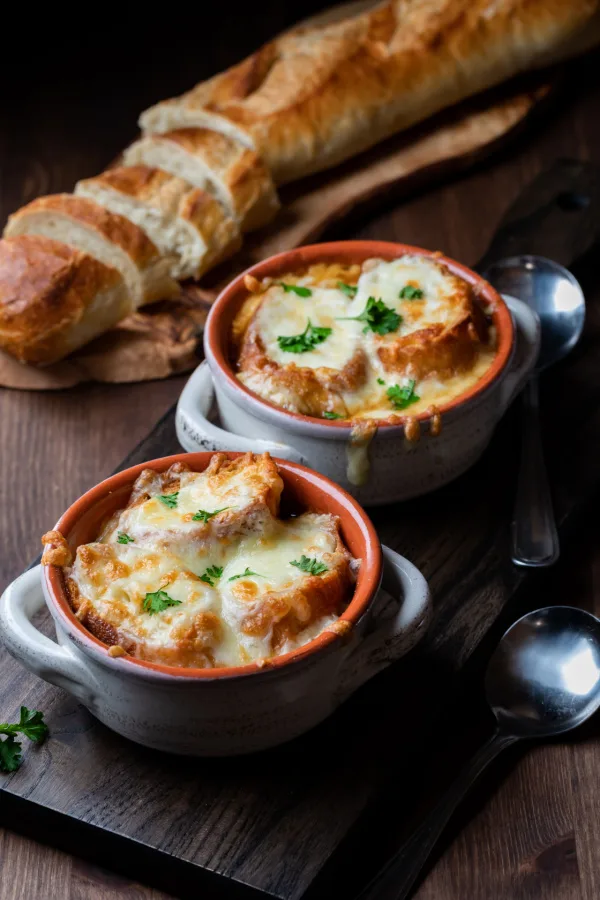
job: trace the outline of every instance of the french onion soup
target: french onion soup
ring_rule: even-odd
[[[250,390],[279,407],[303,415],[330,420],[347,420],[350,425],[358,422],[404,423],[422,413],[431,415],[433,434],[440,428],[438,409],[470,389],[492,365],[496,351],[496,338],[489,311],[484,308],[471,285],[433,257],[406,254],[394,260],[368,259],[362,265],[320,264],[260,282],[249,274],[244,281],[249,293],[232,325],[232,352],[237,378]]]
[[[136,480],[127,506],[113,514],[102,528],[95,541],[78,546],[74,559],[65,537],[55,530],[43,536],[43,564],[62,566],[68,598],[77,617],[90,632],[109,646],[111,656],[126,653],[138,658],[167,665],[202,668],[238,666],[284,654],[343,624],[337,621],[352,597],[358,564],[343,544],[336,516],[306,510],[284,518],[279,515],[283,483],[276,464],[268,455],[249,454],[233,459],[216,452],[207,469],[199,473],[178,462],[162,473],[145,469]]]

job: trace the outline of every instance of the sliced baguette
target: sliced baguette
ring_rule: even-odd
[[[0,241],[0,346],[20,361],[40,365],[54,363],[107,330],[134,310],[133,301],[119,272],[77,249],[41,236],[25,235]]]
[[[37,234],[71,245],[120,272],[131,295],[136,308],[145,303],[178,294],[178,285],[168,274],[171,261],[161,255],[156,247],[140,228],[122,216],[111,213],[96,203],[88,199],[67,194],[57,194],[36,199],[10,216],[4,232],[4,237],[14,237],[26,234]]]
[[[141,114],[139,122],[146,135],[195,126],[213,129],[236,139],[259,154],[269,168],[276,183],[284,183],[333,166],[441,110],[524,71],[554,63],[593,46],[600,38],[600,0],[393,0],[339,22],[298,28],[276,39],[234,67],[202,83],[180,97],[157,104]]]
[[[145,232],[163,256],[171,260],[169,272],[174,279],[198,278],[206,271],[237,251],[242,244],[239,229],[220,204],[211,194],[159,169],[139,165],[112,168],[96,177],[83,180],[77,183],[74,194],[93,200],[115,214],[126,217]]]
[[[215,196],[243,231],[255,230],[270,221],[279,209],[279,203],[270,175],[257,154],[223,134],[200,128],[190,128],[173,131],[167,134],[146,137],[137,141],[125,150],[123,157],[125,165],[144,165],[157,168],[183,179],[198,188],[209,191]]]

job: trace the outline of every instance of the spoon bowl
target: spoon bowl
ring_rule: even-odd
[[[564,267],[541,256],[522,255],[499,260],[486,269],[485,276],[500,293],[511,295],[525,302],[539,314],[541,325],[541,347],[535,372],[539,372],[561,359],[575,346],[582,332],[585,318],[585,301],[583,292],[576,278]]]
[[[577,727],[600,707],[600,620],[584,610],[563,606],[542,609],[529,613],[512,625],[502,638],[489,663],[485,683],[487,700],[497,718],[501,732],[520,737],[548,737]]]

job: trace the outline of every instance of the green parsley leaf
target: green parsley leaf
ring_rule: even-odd
[[[33,711],[22,705],[20,712],[20,719],[18,723],[11,724],[7,723],[0,724],[0,734],[7,735],[0,743],[0,771],[5,772],[17,771],[21,763],[21,745],[16,739],[16,734],[21,734],[35,743],[42,743],[48,735],[48,728],[43,719],[43,713],[39,711]]]
[[[206,570],[200,577],[200,580],[206,583],[211,586],[214,586],[214,580],[220,578],[223,572],[223,567],[213,566],[209,566]]]
[[[181,605],[181,601],[176,600],[172,598],[165,591],[157,590],[159,591],[147,593],[142,604],[145,611],[152,615],[163,611],[170,607]]]
[[[386,392],[387,397],[391,402],[395,409],[400,410],[404,409],[416,402],[421,398],[414,393],[415,380],[411,379],[408,384],[402,387],[398,385],[394,385],[388,388]]]
[[[20,766],[22,761],[21,752],[21,744],[16,740],[12,734],[0,741],[0,772],[7,773],[16,771]]]
[[[40,711],[33,711],[22,705],[20,712],[20,721],[14,728],[34,743],[42,743],[48,735],[49,731],[48,727],[44,721],[44,714]],[[0,732],[7,733],[2,731],[5,726],[0,725]]]
[[[118,532],[117,542],[120,544],[124,544],[133,543],[134,539],[127,534],[123,532]]]
[[[338,281],[337,284],[338,289],[344,293],[347,296],[352,299],[354,298],[358,290],[358,286],[354,285],[350,285],[340,281]]]
[[[158,498],[166,507],[171,508],[176,508],[178,501],[179,492],[175,492],[164,495],[159,495]]]
[[[293,284],[279,283],[286,293],[288,292],[292,292],[301,297],[304,298],[312,296],[312,290],[307,287],[299,285]]]
[[[233,576],[228,579],[228,583],[245,577],[265,577],[255,572],[250,569],[247,566],[244,572]]]
[[[385,381],[381,378],[377,378],[377,383],[382,386],[385,385]]]
[[[344,417],[334,412],[325,411],[322,415],[323,418],[331,420],[341,419],[345,418]]]
[[[309,558],[302,554],[299,561],[295,560],[290,562],[290,564],[298,568],[302,571],[314,576],[322,574],[328,570],[328,566],[314,558]]]
[[[231,508],[232,507],[227,507],[219,509],[212,512],[209,512],[204,510],[200,510],[194,514],[191,521],[198,521],[206,523],[213,517],[221,512]]]
[[[345,320],[352,320],[366,323],[362,333],[366,333],[369,329],[376,333],[383,335],[397,330],[402,321],[402,317],[380,299],[376,299],[372,296],[367,299],[366,307],[360,315],[355,317],[341,317]]]
[[[407,284],[400,290],[399,295],[399,299],[405,299],[410,300],[423,299],[424,293],[422,289],[414,287],[413,285]]]
[[[312,351],[316,345],[321,344],[332,332],[331,328],[313,326],[309,318],[305,330],[301,335],[287,336],[279,336],[277,338],[280,349],[288,352],[301,353]]]

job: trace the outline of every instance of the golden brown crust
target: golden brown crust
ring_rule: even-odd
[[[159,169],[143,165],[114,167],[95,177],[79,182],[76,189],[78,193],[93,197],[96,190],[106,190],[122,195],[154,209],[169,218],[180,218],[197,230],[206,246],[206,252],[200,265],[193,274],[197,279],[208,269],[237,251],[242,243],[238,228],[213,195],[199,188],[193,187],[184,180]],[[102,202],[101,196],[97,196],[98,201]]]
[[[98,204],[86,198],[67,194],[55,194],[36,199],[10,216],[4,234],[8,237],[23,233],[22,229],[27,218],[42,213],[55,212],[67,217],[99,233],[102,237],[121,248],[136,264],[139,268],[143,268],[159,256],[158,250],[142,230],[124,217],[111,213]]]
[[[598,0],[500,0],[392,0],[364,13],[326,26],[302,27],[273,41],[236,66],[200,84],[181,97],[156,105],[140,116],[140,124],[145,131],[165,131],[185,125],[206,125],[234,133],[261,154],[279,184],[334,165],[456,102],[519,73],[555,61],[581,49],[580,42],[591,47],[598,36]]]
[[[0,346],[22,362],[48,364],[60,359],[78,346],[77,336],[86,317],[86,311],[101,292],[113,292],[118,302],[117,291],[122,290],[122,300],[126,301],[125,290],[120,273],[84,253],[57,241],[38,236],[25,235],[0,241]],[[133,308],[129,305],[116,302],[112,325]]]
[[[124,156],[125,163],[144,163],[149,153],[160,148],[166,152],[178,149],[201,161],[208,171],[202,173],[203,183],[207,177],[229,197],[232,212],[239,221],[243,230],[251,230],[267,223],[277,212],[279,204],[269,172],[257,154],[224,134],[202,128],[182,128],[163,134],[141,139],[126,150]]]
[[[41,541],[44,548],[41,561],[43,565],[55,565],[61,567],[70,565],[72,561],[72,555],[68,543],[62,534],[55,530],[43,534]]]
[[[434,374],[442,380],[472,368],[488,336],[488,329],[484,314],[477,303],[470,285],[458,278],[453,278],[454,284],[453,307],[454,315],[451,321],[445,324],[436,324],[412,331],[405,336],[380,339],[377,353],[385,370],[396,375],[403,375],[418,379]],[[419,300],[410,302],[408,315],[418,316],[421,304]]]
[[[337,520],[332,527],[336,540],[334,552],[323,554],[323,561],[329,569],[321,575],[308,575],[293,588],[264,595],[258,608],[243,619],[241,627],[245,634],[255,636],[271,635],[271,649],[273,653],[280,652],[286,642],[293,639],[309,624],[322,617],[340,614],[355,580],[350,564],[351,558],[341,539]],[[241,583],[236,587],[238,592],[243,592],[245,584]]]

